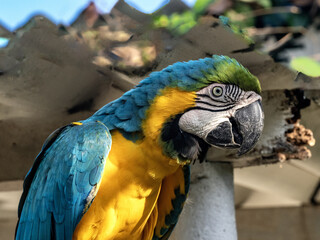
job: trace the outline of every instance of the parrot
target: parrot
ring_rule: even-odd
[[[23,184],[23,189],[18,208],[18,220],[16,228],[15,239],[67,239],[82,240],[86,239],[105,240],[114,239],[153,240],[168,239],[177,223],[188,194],[190,183],[190,164],[196,161],[203,162],[210,147],[234,149],[240,155],[245,154],[255,146],[263,130],[264,113],[262,107],[261,87],[258,79],[236,60],[227,56],[214,55],[201,59],[175,63],[159,71],[153,72],[132,89],[125,93],[119,98],[105,105],[87,119],[71,123],[56,130],[47,138],[26,177]]]

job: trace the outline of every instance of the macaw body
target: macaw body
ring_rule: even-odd
[[[258,80],[234,60],[223,56],[213,57],[185,63],[177,63],[159,72],[152,73],[149,78],[145,79],[134,89],[126,93],[120,98],[106,105],[88,119],[74,123],[57,130],[48,138],[24,182],[24,189],[19,206],[19,220],[17,226],[16,239],[167,239],[177,222],[189,190],[190,162],[197,160],[203,161],[207,150],[210,145],[221,147],[239,148],[239,153],[244,153],[251,149],[261,133],[263,116],[259,102],[261,98],[259,94],[260,88]]]
[[[142,143],[141,147],[124,138],[119,132],[115,132],[112,136],[113,141],[111,150],[108,156],[99,189],[95,199],[88,210],[79,223],[73,235],[74,239],[112,239],[116,237],[120,239],[151,239],[157,222],[158,210],[157,202],[162,186],[162,180],[168,176],[178,171],[182,171],[181,167],[176,164],[169,165],[170,160],[161,153],[160,149],[153,146],[148,142]],[[142,150],[145,146],[150,150],[147,154]],[[136,167],[132,168],[128,168],[128,164]],[[176,181],[185,181],[182,177]],[[171,201],[170,197],[167,201]]]

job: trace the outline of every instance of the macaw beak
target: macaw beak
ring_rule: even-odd
[[[262,109],[261,102],[262,101],[258,100],[246,106],[235,111],[232,117],[229,118],[229,121],[225,121],[221,123],[213,130],[207,135],[206,141],[210,144],[218,147],[229,148],[239,148],[238,155],[242,155],[246,153],[254,147],[258,140],[261,134],[263,129],[263,125],[264,115]]]

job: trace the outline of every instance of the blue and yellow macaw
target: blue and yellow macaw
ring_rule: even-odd
[[[263,125],[263,113],[261,107],[260,85],[258,79],[235,60],[228,57],[216,55],[210,58],[174,64],[158,72],[154,72],[133,89],[127,92],[120,98],[106,105],[86,120],[72,123],[57,130],[49,136],[26,177],[18,211],[19,219],[16,231],[16,239],[102,239],[106,240],[111,239],[167,239],[177,222],[189,189],[189,163],[198,160],[202,162],[210,145],[225,148],[238,148],[239,154],[244,154],[254,146],[260,136]]]

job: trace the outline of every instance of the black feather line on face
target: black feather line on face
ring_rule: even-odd
[[[198,160],[201,162],[203,162],[207,153],[209,146],[205,141],[200,138],[196,136],[186,132],[180,129],[179,124],[179,120],[182,114],[178,114],[165,123],[161,133],[161,139],[163,143],[164,149],[167,155],[171,157],[178,157],[179,160],[184,161],[194,161]]]

